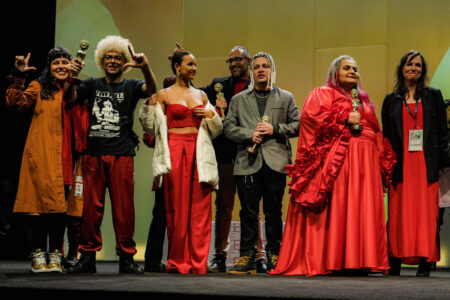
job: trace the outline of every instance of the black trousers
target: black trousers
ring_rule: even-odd
[[[155,202],[152,213],[153,217],[150,226],[147,242],[145,254],[145,265],[148,265],[152,261],[161,261],[163,254],[163,245],[165,236],[166,226],[166,220],[164,202],[164,190],[155,190]]]
[[[236,176],[237,189],[241,205],[240,217],[241,227],[240,256],[248,256],[254,249],[258,239],[258,217],[260,200],[263,199],[263,209],[265,217],[265,224],[267,244],[265,248],[267,252],[271,252],[278,255],[282,238],[282,200],[286,184],[286,175],[272,170],[264,163],[262,168],[255,174],[243,176]]]

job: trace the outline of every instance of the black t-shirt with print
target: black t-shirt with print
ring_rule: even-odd
[[[145,81],[134,79],[125,79],[120,83],[107,83],[105,78],[90,78],[83,81],[77,88],[78,101],[87,101],[89,116],[89,126],[87,135],[87,146],[86,153],[92,155],[114,155],[116,156],[125,155],[135,156],[134,144],[132,140],[132,130],[136,105],[139,99],[148,97],[142,90],[142,86]],[[115,97],[111,97],[110,90],[114,92]]]

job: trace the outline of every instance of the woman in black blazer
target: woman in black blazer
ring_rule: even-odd
[[[396,83],[393,91],[385,97],[382,109],[383,135],[390,140],[393,149],[398,155],[397,164],[393,174],[393,183],[389,191],[388,244],[389,249],[390,275],[400,275],[401,263],[410,264],[419,264],[417,276],[429,277],[431,264],[440,260],[438,221],[439,213],[439,170],[449,165],[448,152],[448,139],[446,114],[443,100],[440,90],[429,87],[425,84],[427,69],[426,62],[420,53],[412,50],[405,54],[401,59],[396,71]]]

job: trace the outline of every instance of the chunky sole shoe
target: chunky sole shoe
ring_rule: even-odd
[[[85,273],[90,274],[96,273],[96,253],[94,252],[86,252],[82,253],[78,262],[72,267],[67,270],[68,273],[75,274]]]
[[[49,272],[48,268],[47,267],[46,257],[46,253],[44,252],[40,249],[36,249],[32,254],[32,261],[31,272],[34,273],[44,273]]]

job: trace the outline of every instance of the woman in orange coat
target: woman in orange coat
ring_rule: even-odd
[[[65,227],[66,195],[69,187],[72,183],[71,128],[66,105],[62,98],[64,85],[69,86],[70,75],[78,73],[77,67],[70,62],[72,58],[68,50],[57,46],[48,53],[46,68],[38,79],[30,83],[27,89],[23,92],[25,72],[36,69],[27,65],[31,54],[26,57],[16,55],[13,73],[10,77],[11,83],[6,93],[6,102],[8,106],[21,111],[29,109],[34,110],[22,158],[19,185],[14,208],[14,213],[24,213],[30,215],[32,227],[32,246],[34,251],[31,272],[61,272],[61,251]],[[47,235],[49,239],[49,263],[47,264],[46,250],[47,246]]]

